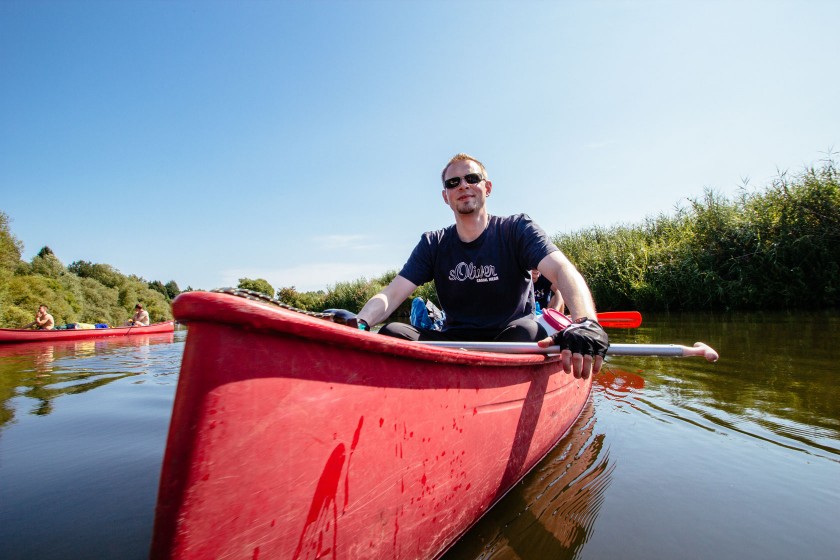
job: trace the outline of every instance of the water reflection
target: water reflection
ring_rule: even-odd
[[[644,388],[645,382],[644,378],[639,374],[617,369],[608,364],[593,380],[593,391],[600,391],[606,399],[610,400],[623,401],[629,396],[639,392]]]
[[[44,375],[45,375],[52,371],[52,364],[55,358],[54,355],[54,346],[50,344],[41,349],[37,349],[34,359],[35,367],[36,371]]]
[[[757,535],[767,543],[754,558],[776,550],[801,550],[796,542],[776,542],[776,521],[797,510],[796,519],[787,519],[787,527],[796,535],[808,535],[809,546],[828,548],[837,540],[824,532],[826,514],[836,509],[837,479],[830,476],[840,461],[840,384],[835,382],[836,365],[840,359],[840,316],[836,313],[793,314],[779,313],[731,314],[649,314],[642,328],[611,333],[614,342],[691,344],[701,339],[720,351],[721,359],[716,365],[697,359],[611,357],[604,372],[594,379],[593,400],[597,416],[589,405],[573,429],[552,454],[449,551],[445,559],[501,559],[572,558],[588,554],[592,557],[647,557],[650,550],[660,551],[658,557],[677,557],[673,535],[680,533],[678,549],[697,550],[710,546],[706,534],[714,534],[717,551],[755,551]],[[626,528],[645,533],[645,545],[628,547]],[[635,481],[657,479],[658,492],[648,492]],[[680,518],[702,519],[702,532],[683,525]],[[790,479],[791,467],[809,474],[795,483]],[[822,512],[819,521],[805,519],[804,511]],[[735,495],[740,499],[721,512],[720,504]],[[612,508],[601,508],[606,493]]]
[[[12,399],[30,399],[34,401],[27,412],[37,415],[47,415],[52,412],[56,398],[63,395],[83,393],[117,380],[147,371],[151,365],[149,350],[150,345],[173,343],[174,332],[127,337],[57,342],[42,342],[0,345],[0,429],[14,420],[15,412],[25,408],[20,405],[13,405]],[[130,353],[130,360],[125,359],[126,352]]]
[[[604,435],[596,430],[595,406],[590,398],[575,424],[550,454],[483,518],[443,557],[447,560],[464,559],[504,559],[535,558],[572,559],[589,539],[613,471]],[[598,378],[593,390],[603,392],[608,399],[622,399],[628,394],[641,388],[645,383],[639,375],[612,370]]]
[[[647,314],[643,327],[625,335],[622,341],[644,343],[670,341],[685,343],[702,339],[717,349],[722,357],[717,364],[710,365],[698,360],[681,360],[649,358],[632,360],[616,359],[614,363],[640,367],[653,390],[639,405],[660,418],[685,421],[707,430],[729,433],[735,432],[783,447],[840,461],[840,386],[834,379],[837,364],[840,359],[840,317],[835,313],[816,313],[808,316],[779,313],[752,313],[712,317],[698,314]]]

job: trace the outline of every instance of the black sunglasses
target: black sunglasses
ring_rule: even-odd
[[[476,184],[485,179],[481,174],[475,173],[469,173],[471,174],[466,174],[463,178],[467,184]],[[454,177],[444,181],[444,185],[446,189],[450,189],[455,188],[459,186],[461,182],[461,177]]]

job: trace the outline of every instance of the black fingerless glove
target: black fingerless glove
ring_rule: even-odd
[[[361,330],[370,331],[370,327],[366,321],[358,318],[355,314],[347,310],[341,309],[327,309],[322,313],[328,313],[333,315],[332,319],[335,323],[347,325],[347,326]]]
[[[599,323],[585,317],[575,321],[563,330],[552,334],[553,343],[564,349],[568,349],[573,353],[605,357],[609,346],[609,340],[607,334]]]

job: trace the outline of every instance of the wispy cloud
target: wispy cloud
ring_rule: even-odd
[[[584,148],[589,149],[598,149],[606,147],[612,145],[616,144],[616,140],[605,140],[601,141],[595,141],[584,144]]]
[[[381,245],[372,241],[370,236],[357,234],[351,234],[347,235],[326,235],[313,237],[313,240],[317,246],[327,250],[331,249],[336,250],[364,250],[375,249]]]
[[[221,275],[224,286],[237,286],[240,278],[262,278],[268,281],[275,289],[293,286],[300,292],[325,290],[328,286],[332,286],[339,282],[347,282],[363,278],[372,278],[380,275],[389,270],[389,266],[378,263],[338,263],[324,262],[280,268],[241,268],[222,270]]]

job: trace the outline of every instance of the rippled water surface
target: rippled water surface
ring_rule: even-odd
[[[173,334],[139,335],[122,339],[0,346],[0,549],[0,559],[114,559],[147,557],[160,467],[183,346],[184,330]]]
[[[834,314],[700,316],[647,314],[642,329],[610,332],[613,342],[676,343],[708,342],[721,353],[721,361],[712,365],[698,359],[615,358],[596,380],[591,400],[566,438],[518,485],[446,554],[446,559],[645,558],[839,558],[840,552],[840,389],[836,377],[840,346],[840,317]],[[124,340],[0,346],[0,558],[147,558],[160,465],[185,331],[172,335],[152,335]]]
[[[484,518],[447,554],[447,560],[466,558],[712,559],[840,558],[840,387],[836,377],[840,355],[840,317],[824,314],[793,317],[779,314],[702,317],[694,315],[646,316],[643,329],[610,333],[615,342],[709,342],[723,358],[714,366],[697,359],[611,359],[606,372],[597,378],[591,403],[566,438],[545,461]]]

